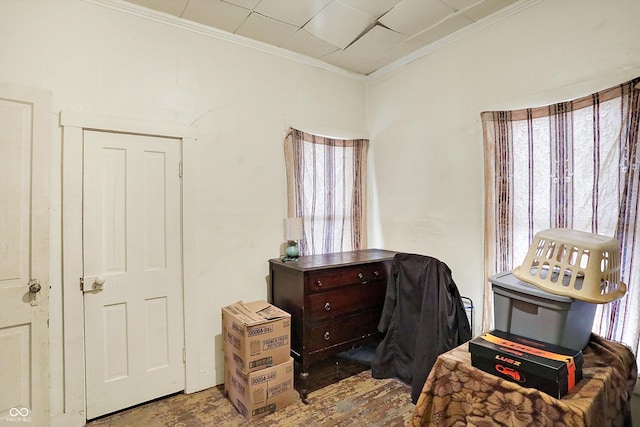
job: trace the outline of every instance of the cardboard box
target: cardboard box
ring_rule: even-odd
[[[257,371],[245,374],[234,362],[225,359],[225,391],[237,410],[248,419],[255,419],[272,413],[296,401],[297,393],[294,388],[294,373],[293,360],[291,356],[287,362]]]
[[[469,349],[473,366],[504,379],[517,383],[525,387],[535,388],[556,398],[560,398],[573,388],[582,378],[583,355],[581,351],[569,349],[501,331],[494,330],[473,339],[469,343]]]
[[[240,301],[222,309],[223,341],[224,356],[232,361],[246,373],[255,371],[286,362],[290,357],[290,330],[291,318],[290,314],[264,301],[245,303]]]

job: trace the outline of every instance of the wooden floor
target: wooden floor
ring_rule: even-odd
[[[142,426],[146,427],[253,426],[303,426],[307,427],[324,426],[404,426],[409,420],[415,407],[411,402],[411,387],[394,379],[378,380],[370,376],[370,353],[366,350],[347,352],[317,364],[311,371],[309,382],[309,405],[304,405],[297,395],[294,403],[262,418],[249,422],[240,414],[224,394],[222,386],[215,387],[193,394],[180,394],[151,402],[91,421],[86,425],[90,427],[119,427]]]
[[[254,426],[258,427],[275,426],[302,426],[306,427],[327,426],[404,426],[410,419],[415,406],[410,401],[410,387],[395,380],[377,380],[370,377],[370,356],[366,353],[344,353],[321,363],[311,371],[309,404],[305,405],[298,398],[294,404],[258,420],[247,422],[226,397],[221,386],[188,395],[180,394],[151,402],[88,422],[88,427],[131,427],[135,426],[154,427],[190,427],[209,426],[213,427]],[[640,427],[640,395],[633,394],[631,403],[633,426]]]

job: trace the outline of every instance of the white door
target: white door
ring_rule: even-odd
[[[0,84],[0,425],[24,425],[45,426],[49,424],[48,292],[49,200],[49,130],[50,92],[20,88]]]
[[[84,289],[87,420],[162,396],[184,390],[182,270],[181,225],[180,141],[175,139],[104,132],[84,131],[83,219]]]

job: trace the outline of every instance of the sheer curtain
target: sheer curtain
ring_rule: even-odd
[[[490,329],[493,319],[491,288],[486,278],[495,273],[509,270],[521,263],[536,232],[548,228],[565,227],[615,237],[621,243],[622,279],[628,286],[627,294],[621,299],[598,307],[592,330],[603,337],[623,342],[631,347],[637,355],[640,332],[639,311],[640,279],[640,231],[638,220],[640,157],[638,151],[640,108],[640,77],[636,79],[582,98],[543,107],[512,111],[482,112],[485,147],[485,286],[483,330]]]
[[[303,238],[299,243],[301,255],[307,255],[348,251],[366,248],[366,165],[368,140],[362,139],[351,140],[328,138],[289,128],[284,144],[287,175],[288,217],[303,217]]]

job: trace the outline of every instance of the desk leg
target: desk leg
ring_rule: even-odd
[[[300,383],[299,392],[301,399],[304,404],[308,404],[309,403],[308,398],[307,382],[308,380],[309,374],[306,370],[300,373]]]
[[[301,399],[304,404],[308,404],[308,391],[309,383],[308,385],[309,373],[309,365],[308,361],[303,358],[295,359],[295,364],[297,376],[295,379],[295,387],[299,394]]]

